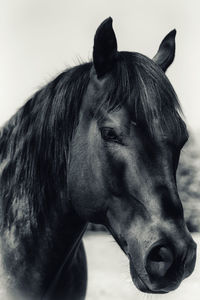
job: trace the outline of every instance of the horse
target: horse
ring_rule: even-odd
[[[176,182],[176,171],[181,150],[189,137],[179,102],[175,92],[165,73],[173,61],[175,54],[175,30],[171,31],[162,41],[156,55],[151,59],[136,52],[118,51],[116,38],[110,16],[98,28],[95,35],[92,60],[66,70],[32,96],[0,130],[0,240],[1,276],[10,299],[78,300],[85,299],[87,284],[87,263],[82,238],[89,221],[106,226],[129,260],[131,277],[138,289],[146,293],[166,293],[177,288],[184,278],[188,277],[194,269],[196,257],[196,246],[185,224],[182,205],[178,194]]]

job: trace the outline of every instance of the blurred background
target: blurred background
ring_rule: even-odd
[[[72,0],[0,0],[0,126],[37,90],[66,68],[90,60],[92,56],[93,38],[97,27],[107,16],[112,16],[114,27],[118,41],[118,50],[123,50],[140,52],[150,57],[154,56],[161,41],[168,32],[175,28],[177,29],[176,48],[176,59],[167,74],[177,93],[185,115],[185,119],[190,133],[190,139],[182,152],[177,177],[179,191],[183,204],[188,227],[194,234],[195,240],[200,244],[200,181],[200,98],[199,94],[200,78],[200,2],[196,0],[125,0],[121,1],[111,0]],[[126,258],[110,236],[106,233],[104,228],[90,224],[84,238],[88,258],[89,278],[87,300],[100,299],[167,299],[194,300],[199,299],[200,289],[200,267],[198,259],[195,273],[181,285],[178,290],[168,295],[145,295],[138,292],[131,282]]]

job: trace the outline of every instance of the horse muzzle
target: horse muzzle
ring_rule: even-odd
[[[144,260],[139,267],[139,263],[134,264],[134,260],[129,253],[130,267],[130,271],[134,282],[138,289],[144,292],[149,293],[166,293],[176,289],[180,284],[182,280],[190,275],[193,271],[195,266],[196,258],[196,244],[192,239],[187,243],[183,243],[177,247],[169,243],[163,241],[159,241],[150,246],[145,255]]]

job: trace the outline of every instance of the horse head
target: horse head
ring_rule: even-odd
[[[116,37],[112,27],[112,19],[108,17],[97,30],[94,41],[93,62],[90,73],[90,80],[81,105],[79,122],[70,147],[69,182],[69,192],[72,205],[74,209],[83,220],[104,224],[111,233],[130,261],[130,270],[133,281],[141,291],[153,293],[165,293],[177,288],[183,279],[191,274],[195,266],[196,246],[185,224],[182,205],[178,194],[176,182],[176,171],[178,164],[180,152],[188,137],[186,126],[181,117],[181,110],[174,90],[165,74],[166,70],[173,61],[175,53],[175,30],[169,33],[162,42],[156,55],[152,60],[141,54],[133,52],[118,52]]]

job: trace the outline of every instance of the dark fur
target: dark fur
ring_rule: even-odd
[[[44,267],[50,271],[45,278],[46,282],[41,288],[43,294],[53,280],[54,275],[58,271],[57,266],[64,267],[65,248],[60,249],[61,245],[70,246],[62,228],[63,224],[67,227],[70,221],[80,234],[76,236],[79,244],[86,224],[75,223],[73,215],[72,220],[68,219],[63,215],[66,210],[66,199],[70,200],[68,193],[68,169],[70,146],[78,124],[82,101],[88,86],[92,70],[93,63],[87,63],[68,70],[64,72],[34,95],[5,125],[0,132],[0,226],[2,234],[7,231],[15,236],[18,243],[17,250],[21,255],[19,259],[15,257],[16,250],[10,246],[10,253],[4,247],[5,263],[10,274],[18,276],[19,261],[21,265],[29,262],[28,269],[33,267],[33,275],[35,254],[32,246],[35,242],[40,258],[39,263],[45,260]],[[106,97],[99,96],[99,103],[93,110],[94,117],[98,115],[99,110],[103,107],[108,111],[118,110],[125,102],[129,105],[132,120],[142,127],[148,128],[150,136],[156,134],[152,121],[155,115],[161,119],[159,123],[164,130],[169,129],[177,139],[183,135],[184,126],[179,115],[180,107],[174,91],[167,78],[159,66],[145,56],[136,53],[120,52],[116,58],[116,63],[112,70],[108,85],[103,92]],[[52,257],[46,257],[47,248],[52,250]],[[29,276],[24,271],[20,284]],[[49,240],[53,241],[56,235],[55,245],[48,245]],[[52,235],[50,239],[46,238],[47,234]],[[10,263],[13,257],[17,261]],[[44,248],[42,238],[45,239]],[[77,268],[73,267],[78,275]],[[69,252],[66,259],[71,256]],[[58,225],[62,217],[62,223]],[[25,246],[20,248],[21,243]],[[129,98],[134,99],[132,103]],[[54,229],[54,237],[52,233]]]
[[[7,159],[0,178],[1,182],[1,229],[15,221],[15,216],[12,209],[13,199],[21,200],[22,194],[26,194],[29,208],[30,220],[34,219],[39,226],[48,220],[48,210],[52,205],[62,210],[62,204],[56,199],[57,191],[62,189],[66,184],[67,172],[68,153],[73,133],[78,123],[81,102],[89,81],[90,75],[91,63],[87,63],[68,70],[64,72],[34,95],[10,120],[0,131],[0,157],[2,162]],[[106,102],[99,101],[99,106],[96,110],[103,106],[109,111],[117,108],[130,99],[130,92],[134,93],[135,102],[130,104],[130,110],[134,121],[149,129],[153,135],[152,119],[155,115],[162,116],[162,125],[167,127],[174,132],[174,136],[181,136],[183,124],[179,116],[180,106],[172,86],[160,68],[148,58],[138,53],[130,54],[122,51],[118,56],[118,62],[112,72],[113,79],[108,88]]]

